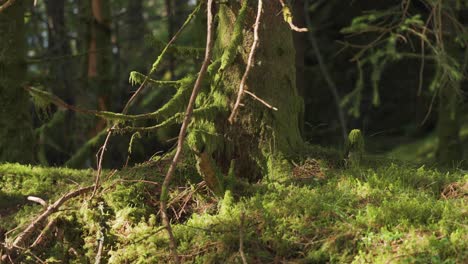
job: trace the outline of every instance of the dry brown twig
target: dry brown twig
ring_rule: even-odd
[[[298,32],[307,32],[308,30],[308,28],[300,28],[295,25],[294,24],[292,21],[292,17],[286,21],[289,25],[292,30]],[[291,12],[289,8],[285,3],[284,0],[279,0],[283,8],[283,13],[287,7],[290,13]]]
[[[8,0],[0,6],[0,13],[1,13],[16,2],[16,0]]]
[[[29,248],[33,248],[40,244],[43,240],[46,233],[53,228],[57,221],[57,218],[52,218],[54,219],[50,220],[41,232],[37,237],[34,242],[33,242]]]
[[[183,145],[188,126],[191,120],[196,99],[201,88],[203,80],[210,62],[212,53],[213,31],[213,17],[212,10],[213,0],[208,0],[207,5],[207,35],[205,57],[197,78],[191,95],[189,101],[180,130],[178,138],[176,152],[163,181],[160,201],[161,217],[164,226],[165,226],[169,236],[169,243],[171,252],[175,263],[180,263],[179,257],[177,254],[177,247],[170,223],[167,214],[167,201],[169,184],[172,179],[177,164],[181,156],[183,149]]]
[[[21,246],[42,224],[50,215],[58,211],[58,210],[64,203],[73,198],[83,194],[94,189],[94,186],[87,186],[89,187],[84,187],[70,192],[62,196],[51,205],[47,207],[47,209],[41,214],[35,218],[16,238],[12,244],[6,246],[6,250],[10,251],[14,249],[26,249],[31,246],[25,248]]]
[[[243,212],[241,212],[240,220],[239,239],[239,251],[243,264],[247,264],[248,263],[244,252],[244,236],[243,232],[245,219],[245,213]]]
[[[254,24],[254,40],[252,44],[248,59],[247,65],[240,84],[238,93],[236,101],[232,110],[231,114],[227,120],[232,124],[237,114],[238,109],[241,103],[241,100],[245,92],[246,81],[253,65],[253,59],[257,48],[259,44],[259,36],[258,34],[263,5],[263,0],[258,0],[258,7],[256,20]],[[256,99],[265,104],[266,102],[255,96]],[[267,104],[266,105],[273,109],[274,108]],[[254,94],[248,94],[252,96]]]

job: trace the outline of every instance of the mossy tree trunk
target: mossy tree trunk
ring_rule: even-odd
[[[0,110],[0,162],[32,162],[34,158],[34,142],[30,112],[29,98],[22,86],[25,79],[26,71],[26,65],[24,60],[25,48],[24,23],[23,18],[26,4],[25,1],[18,1],[9,7],[0,14],[0,101],[1,105]]]
[[[296,89],[295,51],[293,41],[292,32],[280,13],[282,9],[278,1],[264,1],[262,16],[259,29],[259,44],[254,60],[254,64],[246,83],[246,89],[278,109],[276,112],[245,93],[235,122],[229,123],[228,118],[235,102],[241,79],[244,73],[253,41],[253,26],[256,14],[257,1],[249,1],[244,20],[239,15],[241,8],[239,1],[229,1],[218,6],[218,27],[213,60],[215,61],[210,68],[211,87],[200,94],[198,101],[198,108],[214,106],[221,110],[216,116],[204,119],[195,116],[194,124],[189,132],[188,143],[198,155],[199,170],[209,185],[213,174],[226,175],[231,167],[232,161],[235,160],[234,170],[237,176],[256,180],[268,174],[275,174],[280,165],[284,167],[284,160],[297,154],[303,143],[299,128],[299,114],[303,108],[303,102]],[[242,37],[239,41],[234,40],[239,33]],[[214,70],[217,61],[222,65]],[[240,20],[241,26],[236,28]],[[225,62],[231,60],[225,67]],[[215,185],[211,189],[217,189]]]

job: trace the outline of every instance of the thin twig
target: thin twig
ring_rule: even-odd
[[[80,195],[92,190],[95,186],[87,186],[89,187],[84,187],[77,190],[72,191],[66,194],[59,198],[56,202],[51,205],[40,215],[34,219],[24,231],[20,233],[11,245],[7,246],[7,249],[11,250],[11,249],[20,247],[23,242],[28,239],[31,234],[53,213],[57,211],[64,203],[73,198]]]
[[[40,244],[42,242],[45,235],[52,227],[56,224],[57,218],[51,219],[48,223],[37,237],[33,243],[29,248],[33,248]]]
[[[98,250],[95,259],[95,264],[100,264],[101,262],[102,255],[104,242],[104,236],[101,230],[101,235],[98,239]]]
[[[1,13],[6,9],[12,5],[17,1],[15,0],[7,0],[7,2],[6,2],[0,6],[0,13]]]
[[[169,246],[175,263],[181,263],[177,252],[177,246],[167,214],[168,189],[174,173],[177,164],[181,156],[183,150],[183,146],[187,129],[192,117],[195,102],[202,85],[202,82],[206,73],[212,54],[213,30],[213,17],[212,10],[213,0],[208,0],[207,7],[207,35],[205,57],[196,81],[185,113],[183,122],[180,129],[178,139],[176,152],[168,170],[162,185],[160,200],[161,218],[164,226],[165,226],[169,236]]]
[[[239,238],[239,251],[243,264],[247,264],[248,263],[244,252],[244,242],[243,233],[245,217],[245,213],[243,212],[241,212],[240,221]]]
[[[43,198],[33,196],[29,196],[28,195],[27,200],[38,203],[45,207],[49,206],[48,205],[47,202],[42,199]]]
[[[245,84],[253,64],[253,60],[259,41],[258,31],[259,31],[260,20],[262,12],[263,0],[258,0],[258,7],[256,20],[254,26],[254,40],[251,47],[246,68],[240,84],[238,93],[236,101],[231,113],[228,119],[228,121],[232,124],[235,118],[243,96],[245,88]]]
[[[285,20],[289,25],[292,30],[298,32],[307,32],[308,30],[308,28],[300,28],[295,25],[294,24],[292,20],[292,14],[288,14],[285,16],[291,16]],[[283,8],[283,13],[287,7],[287,9],[290,13],[291,12],[290,8],[284,3],[284,0],[279,0]]]
[[[245,93],[249,95],[263,104],[267,107],[273,110],[277,111],[279,109],[269,104],[264,100],[260,98],[253,93],[247,90],[244,90],[244,94]]]

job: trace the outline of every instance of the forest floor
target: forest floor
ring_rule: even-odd
[[[171,194],[169,206],[179,253],[184,263],[242,263],[243,258],[249,263],[468,263],[468,225],[467,218],[468,172],[460,169],[444,170],[389,160],[374,160],[368,156],[369,161],[353,168],[336,167],[331,161],[308,158],[293,164],[290,171],[267,176],[259,183],[249,183],[238,180],[232,182],[223,198],[215,198],[197,175],[192,162],[187,158],[178,169]],[[93,184],[94,171],[34,167],[15,164],[0,164],[0,240],[3,244],[0,249],[6,263],[11,259],[15,263],[93,263],[102,244],[101,262],[118,263],[166,263],[170,258],[167,235],[159,223],[158,203],[160,182],[165,169],[164,159],[117,171],[105,171],[102,190],[90,201],[89,195],[82,195],[70,200],[32,232],[18,250],[7,252],[5,247],[12,244],[14,240],[46,208],[25,198],[31,194],[51,203],[68,191]]]

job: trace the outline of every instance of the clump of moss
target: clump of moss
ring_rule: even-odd
[[[442,172],[429,168],[380,163],[379,167],[362,165],[351,169],[328,167],[321,181],[301,182],[284,179],[292,174],[292,166],[288,165],[262,181],[255,184],[233,180],[222,198],[211,198],[207,187],[196,177],[195,160],[187,157],[178,170],[176,184],[183,183],[183,175],[191,178],[193,182],[189,187],[172,189],[169,202],[174,232],[183,261],[197,263],[227,263],[240,262],[239,245],[242,241],[247,262],[257,263],[272,262],[276,260],[304,263],[332,262],[337,263],[437,262],[444,263],[465,263],[468,259],[466,252],[467,238],[465,199],[463,195],[445,196],[448,186],[463,186],[467,184],[468,175],[459,172]],[[75,264],[94,260],[99,239],[104,238],[103,260],[110,263],[141,262],[161,263],[170,261],[167,235],[159,222],[158,211],[158,183],[163,179],[158,170],[164,170],[164,164],[151,162],[117,172],[104,185],[104,192],[91,201],[80,199],[70,202],[62,212],[53,216],[56,221],[54,232],[47,233],[45,242],[31,252],[48,261],[68,261]],[[7,174],[21,182],[34,178],[53,177],[53,172],[58,172],[57,184],[66,188],[74,188],[56,169],[38,168],[16,165],[1,165],[2,192],[15,197],[30,193],[26,186],[4,180]],[[16,225],[25,226],[42,208],[36,204],[11,212]],[[76,176],[75,180],[92,181],[88,171],[74,171],[62,170]],[[26,263],[33,262],[32,257],[24,255],[20,260]],[[31,190],[48,191],[31,183]],[[58,196],[61,190],[51,190],[50,197]],[[143,180],[151,181],[155,184],[146,184]],[[20,186],[16,194],[14,186]],[[40,172],[46,175],[33,175]]]

